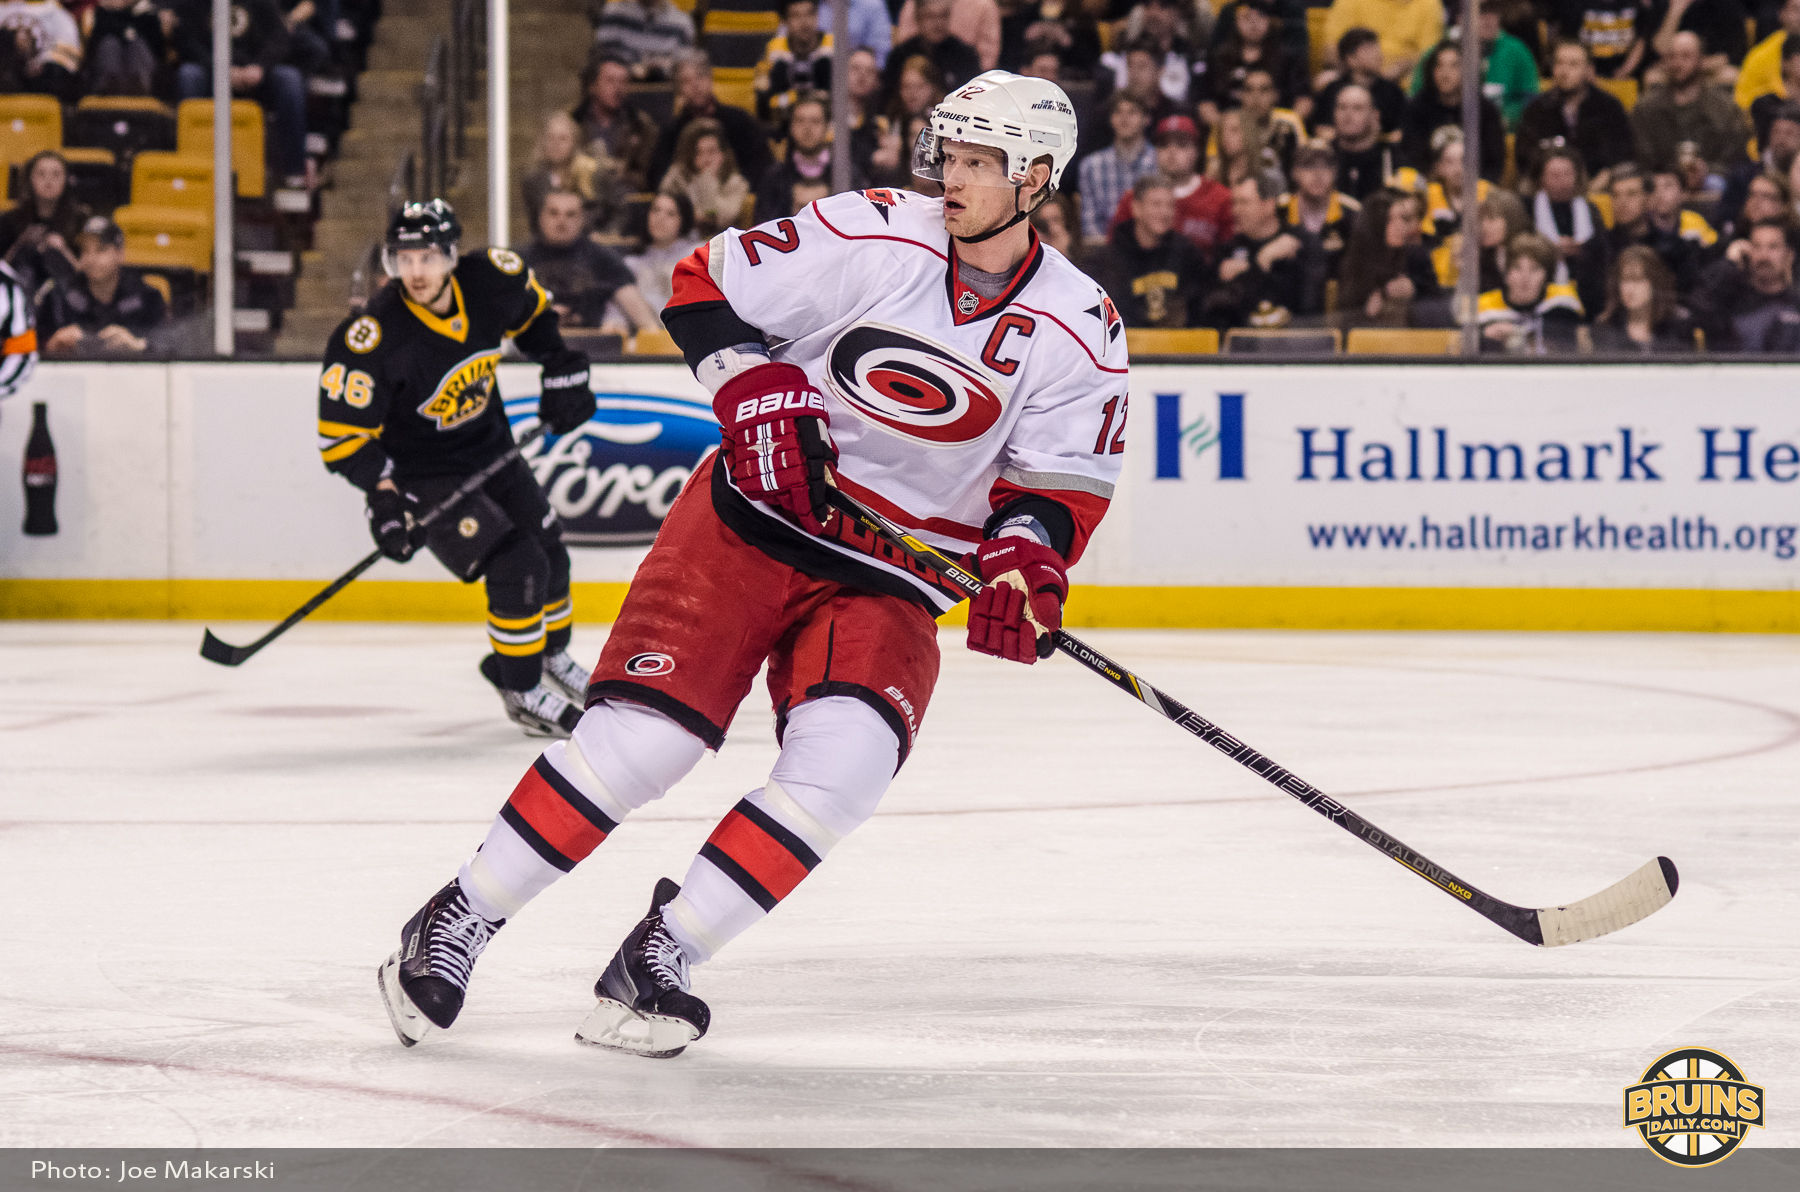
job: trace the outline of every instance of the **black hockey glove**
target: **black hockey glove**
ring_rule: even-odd
[[[414,525],[414,515],[418,508],[418,499],[411,494],[379,487],[368,494],[367,512],[371,534],[378,548],[384,556],[404,563],[411,558],[423,536],[423,529]]]
[[[555,435],[567,434],[583,425],[595,415],[596,405],[589,381],[589,361],[584,353],[567,349],[551,354],[542,361],[540,417]]]

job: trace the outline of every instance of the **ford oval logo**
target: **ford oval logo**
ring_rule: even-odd
[[[700,459],[719,443],[719,426],[709,405],[686,398],[649,394],[596,392],[597,414],[587,424],[566,436],[543,438],[526,450],[525,457],[550,504],[564,523],[564,541],[573,546],[619,546],[649,543]],[[516,438],[537,425],[537,395],[506,401],[506,412]]]

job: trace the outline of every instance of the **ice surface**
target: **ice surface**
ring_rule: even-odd
[[[192,623],[0,623],[0,1145],[1202,1145],[1641,1146],[1621,1125],[1621,1091],[1662,1051],[1690,1043],[1723,1050],[1772,1091],[1771,1127],[1749,1146],[1800,1145],[1800,794],[1800,639],[1719,636],[1434,635],[1088,632],[1097,645],[1466,879],[1511,902],[1542,906],[1590,895],[1661,852],[1681,866],[1680,896],[1654,917],[1603,940],[1543,951],[1519,942],[1062,658],[1028,669],[971,654],[947,631],[943,674],[917,749],[877,814],[772,916],[695,975],[715,1027],[686,1057],[655,1063],[574,1044],[594,979],[662,874],[679,877],[723,810],[760,782],[775,754],[764,695],[753,692],[725,749],[507,926],[478,966],[469,1007],[453,1031],[409,1052],[396,1044],[376,996],[374,971],[412,910],[453,874],[535,753],[476,674],[479,626],[304,625],[236,672],[202,662]],[[574,652],[591,661],[606,629],[581,626]],[[214,626],[230,641],[249,640],[262,626]]]

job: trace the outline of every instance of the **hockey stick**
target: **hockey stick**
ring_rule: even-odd
[[[216,637],[209,628],[205,630],[200,651],[202,658],[226,666],[238,666],[313,612],[381,559],[383,555],[379,549],[372,552],[297,609],[267,634],[247,646],[233,646]],[[540,422],[508,451],[471,476],[452,494],[415,521],[415,527],[423,529],[448,512],[522,454],[526,448],[548,433],[548,425]]]
[[[1673,900],[1680,879],[1671,859],[1658,856],[1617,883],[1585,899],[1564,906],[1534,909],[1512,905],[1489,895],[1435,863],[1289,771],[1061,629],[1052,638],[1057,649],[1305,805],[1527,943],[1547,947],[1569,944],[1608,934],[1643,919]],[[972,597],[984,584],[950,558],[866,508],[841,489],[832,488],[829,503],[875,535]]]

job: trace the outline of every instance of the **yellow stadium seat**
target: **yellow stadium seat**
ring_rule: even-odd
[[[751,111],[755,111],[754,67],[738,68],[716,67],[712,70],[714,94],[718,102]]]
[[[210,208],[202,211],[187,207],[158,207],[133,203],[118,208],[112,216],[126,238],[125,261],[132,266],[186,268],[202,273],[211,271],[213,229]]]
[[[1629,111],[1634,108],[1639,96],[1639,84],[1635,79],[1629,78],[1616,79],[1610,78],[1594,78],[1594,83],[1601,89],[1611,94]]]
[[[61,147],[57,151],[65,161],[72,164],[77,163],[100,164],[111,166],[116,165],[116,157],[112,150],[101,148],[77,147]]]
[[[130,110],[154,112],[170,116],[174,114],[165,103],[152,97],[126,96],[83,96],[78,103],[78,109]]]
[[[711,10],[706,15],[702,32],[706,34],[725,33],[759,34],[765,37],[773,37],[780,27],[781,17],[773,11],[757,12],[735,12]],[[830,13],[826,11],[821,22],[826,30],[830,29]]]
[[[1127,328],[1126,332],[1129,355],[1148,355],[1217,354],[1219,350],[1219,334],[1213,328],[1184,329]]]
[[[261,198],[266,192],[265,140],[263,111],[257,102],[233,99],[231,106],[232,165],[236,180],[236,195],[247,198]],[[212,158],[213,102],[207,99],[191,99],[180,102],[177,113],[177,152],[186,155]]]
[[[57,101],[50,96],[23,94],[0,95],[0,165],[20,164],[39,151],[60,149],[62,137],[62,110]]]
[[[210,220],[213,207],[213,162],[211,156],[146,150],[132,159],[131,204],[138,205],[193,208],[205,211]]]
[[[645,329],[638,332],[627,345],[628,353],[640,355],[682,355],[673,338],[665,331]]]
[[[147,273],[142,276],[145,283],[155,290],[163,297],[165,304],[173,303],[172,289],[167,278],[157,273]]]
[[[1306,10],[1309,41],[1309,49],[1310,75],[1315,76],[1324,69],[1328,51],[1334,47],[1327,47],[1325,34],[1329,11],[1329,7],[1310,7]]]
[[[1405,355],[1449,355],[1458,354],[1462,332],[1451,329],[1355,328],[1350,331],[1345,348],[1346,354]]]

